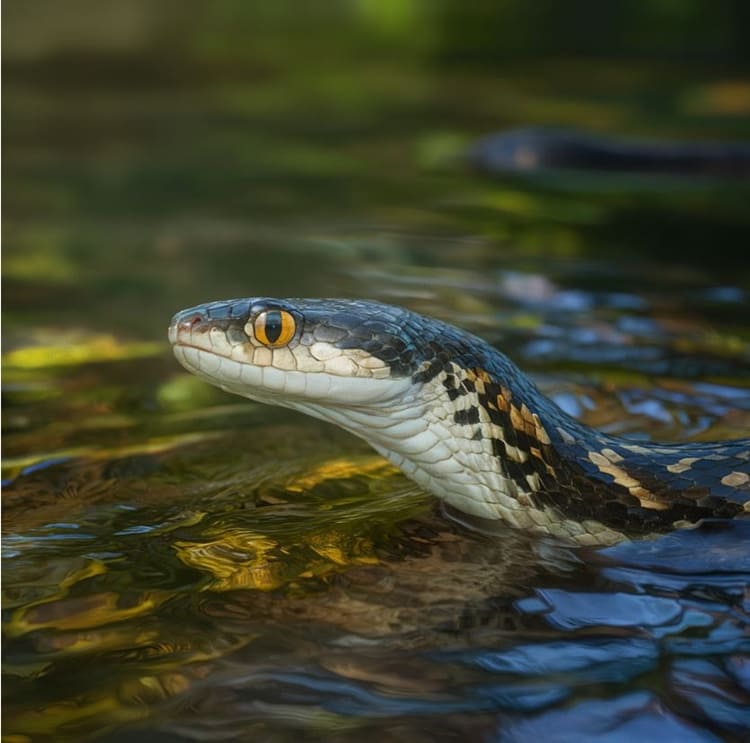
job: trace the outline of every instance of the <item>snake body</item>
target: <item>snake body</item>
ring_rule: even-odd
[[[600,136],[574,130],[543,127],[527,127],[493,134],[482,138],[468,150],[467,159],[474,167],[491,174],[533,173],[569,170],[584,172],[647,176],[698,177],[728,179],[747,179],[750,175],[750,145],[746,142],[698,142],[652,141]]]
[[[460,511],[589,545],[610,544],[631,536],[648,535],[696,523],[703,519],[750,516],[750,440],[665,445],[637,442],[604,434],[568,416],[541,392],[504,354],[474,335],[443,322],[398,307],[362,300],[249,298],[204,304],[176,314],[168,332],[177,359],[185,368],[224,390],[266,403],[285,406],[334,423],[364,439],[414,481]]]

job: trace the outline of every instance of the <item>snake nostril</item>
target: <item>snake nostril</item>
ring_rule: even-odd
[[[205,320],[204,316],[200,313],[192,313],[178,320],[178,329],[183,330],[193,330]]]

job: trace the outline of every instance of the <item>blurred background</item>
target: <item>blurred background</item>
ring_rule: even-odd
[[[117,738],[120,724],[167,725],[173,740],[191,739],[196,698],[212,700],[197,720],[293,740],[310,705],[330,713],[316,730],[340,736],[471,735],[492,730],[499,709],[540,714],[563,697],[472,697],[483,675],[401,655],[404,648],[446,646],[423,616],[394,641],[392,617],[382,623],[388,673],[372,671],[373,655],[323,667],[353,685],[367,683],[414,701],[412,707],[367,706],[335,714],[362,716],[358,729],[334,725],[333,692],[307,690],[304,706],[277,676],[262,707],[244,707],[224,694],[240,649],[252,641],[252,659],[288,657],[289,668],[364,629],[355,623],[334,632],[325,605],[346,616],[330,590],[352,566],[395,565],[414,548],[402,526],[430,516],[431,503],[358,443],[322,424],[232,398],[179,371],[165,340],[167,323],[176,310],[210,300],[252,295],[365,297],[402,304],[476,331],[509,354],[568,412],[614,433],[682,440],[745,436],[750,428],[749,178],[733,175],[648,173],[551,167],[493,174],[471,165],[465,153],[484,134],[527,127],[561,127],[583,135],[680,144],[750,141],[750,5],[742,0],[514,1],[343,0],[323,3],[172,0],[10,0],[3,3],[3,443],[7,724],[15,741]],[[713,730],[739,730],[737,720],[685,696],[691,670],[680,667],[681,685],[669,704]],[[496,594],[518,597],[557,574],[556,560],[534,561],[526,542],[516,547],[543,577],[504,576]],[[429,593],[461,613],[466,592],[447,598],[421,576],[399,597],[405,606]],[[496,566],[469,534],[459,533],[460,551],[438,556],[434,574],[478,554]],[[437,691],[465,695],[465,704],[432,713],[421,695]],[[300,635],[293,630],[306,594],[327,597]],[[658,695],[674,678],[663,667],[649,679],[625,687]],[[419,664],[407,690],[393,679]],[[379,602],[360,587],[371,619]],[[591,576],[575,574],[569,586],[588,585]]]
[[[21,342],[38,328],[98,330],[122,337],[161,340],[166,319],[180,306],[218,297],[255,294],[380,295],[403,269],[453,267],[485,276],[484,267],[534,268],[574,258],[645,262],[636,269],[643,283],[658,281],[653,264],[669,260],[667,281],[691,271],[718,283],[746,281],[747,191],[728,193],[721,183],[673,183],[641,193],[620,183],[491,183],[450,164],[478,135],[519,126],[554,125],[622,136],[685,139],[747,139],[750,116],[746,3],[673,2],[475,3],[402,1],[310,3],[182,2],[53,2],[9,2],[4,9],[5,155],[4,279],[7,344]]]

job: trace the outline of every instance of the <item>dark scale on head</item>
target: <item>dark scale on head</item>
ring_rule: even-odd
[[[346,335],[346,330],[342,329],[342,328],[329,325],[321,325],[314,328],[313,335],[316,341],[325,342],[335,344],[343,339]]]

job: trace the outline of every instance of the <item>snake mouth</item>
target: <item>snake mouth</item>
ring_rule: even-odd
[[[285,397],[290,399],[298,397],[315,399],[324,398],[331,392],[332,384],[331,375],[279,370],[272,366],[263,366],[236,360],[206,348],[179,341],[173,344],[173,351],[176,358],[184,368],[211,383],[229,392],[264,402],[273,401],[274,396]]]

